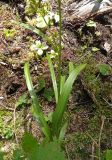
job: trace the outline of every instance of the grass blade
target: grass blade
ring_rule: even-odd
[[[37,28],[25,23],[19,23],[20,26],[26,29],[30,30],[43,38],[45,38],[45,34],[43,34],[43,32],[39,29],[37,29]]]
[[[29,67],[29,63],[25,63],[24,68],[25,77],[27,86],[31,97],[33,102],[33,111],[35,116],[38,120],[40,122],[41,128],[47,138],[50,139],[51,136],[49,135],[51,135],[50,132],[49,126],[48,126],[46,121],[45,120],[43,113],[41,110],[38,100],[38,99],[34,90],[34,89],[31,78],[30,73]]]
[[[60,96],[59,95],[59,100],[57,105],[56,108],[55,112],[53,114],[53,122],[52,120],[53,126],[53,130],[55,136],[55,133],[58,137],[59,136],[59,132],[61,127],[63,115],[65,110],[66,110],[66,108],[69,97],[70,94],[72,89],[72,86],[77,77],[80,73],[85,67],[86,65],[84,64],[82,64],[80,65],[73,70],[70,74],[64,85]]]
[[[47,57],[50,71],[53,85],[54,92],[56,101],[57,104],[58,101],[58,90],[57,85],[56,78],[53,66],[50,56],[47,54]]]

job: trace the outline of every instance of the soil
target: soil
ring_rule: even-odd
[[[100,74],[97,68],[98,64],[107,64],[112,68],[112,13],[108,13],[97,16],[92,19],[96,24],[97,28],[91,27],[87,27],[86,21],[81,23],[77,25],[72,22],[63,22],[63,40],[64,46],[62,58],[63,66],[66,68],[62,71],[67,73],[67,65],[68,61],[72,61],[75,64],[83,63],[87,63],[88,66],[78,79],[74,85],[72,94],[70,97],[68,107],[68,111],[66,115],[69,119],[69,126],[64,144],[66,149],[67,154],[71,160],[84,160],[84,156],[88,160],[90,160],[90,156],[92,153],[91,149],[93,144],[93,140],[98,141],[103,117],[105,120],[104,127],[102,135],[101,148],[102,152],[108,148],[112,147],[110,140],[112,131],[112,121],[111,117],[112,113],[112,79],[111,75],[112,71],[108,75],[104,76]],[[45,79],[47,87],[51,86],[51,84],[47,62],[46,62],[45,58],[41,59],[35,60],[35,57],[31,58],[30,51],[29,49],[32,42],[38,37],[30,31],[22,28],[17,24],[15,23],[18,17],[15,13],[15,10],[18,9],[18,5],[21,6],[20,4],[11,6],[7,3],[0,2],[0,61],[0,110],[9,113],[9,115],[15,112],[15,105],[21,95],[26,92],[27,94],[27,89],[24,77],[24,73],[23,68],[24,62],[30,60],[31,67],[31,71],[33,80],[35,86],[40,77]],[[16,131],[15,131],[11,125],[9,129],[13,132],[12,137],[6,138],[5,135],[0,135],[1,139],[1,146],[5,146],[11,140],[15,143],[16,141],[14,136],[19,140],[20,140],[24,131],[28,130],[33,133],[37,137],[41,137],[39,128],[37,124],[31,114],[30,109],[28,105],[16,109],[16,119],[19,124]],[[44,107],[43,109],[46,114],[54,109],[54,102],[47,102],[44,97],[40,99]],[[10,38],[6,38],[4,33],[4,29],[15,29],[16,31],[15,35]],[[19,19],[24,19],[23,11],[19,10],[20,15]],[[5,125],[9,123],[7,123],[2,121],[1,117],[0,123]],[[97,147],[94,145],[95,149],[94,154],[98,153],[97,152]],[[93,47],[99,48],[97,51],[93,51]],[[13,119],[12,117],[11,121],[14,126]],[[18,122],[21,117],[21,123]],[[6,143],[3,143],[4,139]],[[23,113],[24,110],[26,114]]]

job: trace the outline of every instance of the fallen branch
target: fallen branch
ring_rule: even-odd
[[[79,21],[83,21],[90,17],[92,17],[96,15],[103,14],[103,13],[112,11],[112,0],[84,0],[80,1],[78,4],[78,2],[74,2],[69,5],[65,8],[65,12],[66,11],[68,15],[67,18],[70,18],[66,20],[68,21],[77,22],[77,21],[81,22]]]

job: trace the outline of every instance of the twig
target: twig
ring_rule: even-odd
[[[2,108],[2,107],[4,108],[0,110],[5,110],[5,109],[13,112],[15,110],[13,108],[7,107],[0,103],[0,107]]]
[[[98,144],[91,135],[87,132],[86,133],[92,140],[97,147],[98,147]]]
[[[95,144],[98,148],[99,147],[98,144],[91,135],[87,132],[86,133],[91,139],[93,141],[92,146],[92,155],[89,155],[92,157],[91,160],[95,160],[93,159],[97,157],[98,159],[98,157],[94,155],[95,149]]]
[[[99,138],[98,142],[99,150],[98,152],[99,156],[99,160],[101,160],[101,138],[103,130],[105,118],[105,116],[102,116],[101,118],[102,122],[100,130]]]
[[[98,160],[98,156],[96,156],[90,155],[90,156],[95,158],[96,159],[97,158]]]
[[[92,156],[91,160],[94,160],[95,156],[94,154],[95,150],[95,143],[93,141],[92,146],[92,153],[91,158]]]
[[[16,133],[16,105],[14,108],[13,117],[14,129],[14,134],[17,145],[18,143],[18,139]]]
[[[0,64],[4,66],[7,66],[8,64],[4,62],[0,61]]]
[[[109,103],[104,97],[103,100],[111,107],[112,107],[112,103]]]

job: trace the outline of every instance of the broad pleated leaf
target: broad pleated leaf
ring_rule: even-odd
[[[34,138],[31,134],[27,133],[23,136],[22,143],[22,148],[25,154],[25,156],[31,160],[36,160],[37,158],[37,153],[39,146],[38,142],[37,142],[36,138]]]
[[[61,148],[59,143],[55,141],[48,143],[43,146],[42,145],[39,147],[37,159],[35,160],[65,160],[65,156],[63,151],[61,151]]]
[[[22,147],[26,156],[28,159],[29,160],[65,160],[65,156],[63,151],[61,151],[61,149],[60,145],[57,141],[49,142],[45,143],[47,144],[38,144],[37,140],[31,135],[29,134],[25,134],[25,136],[23,138],[22,143]]]

